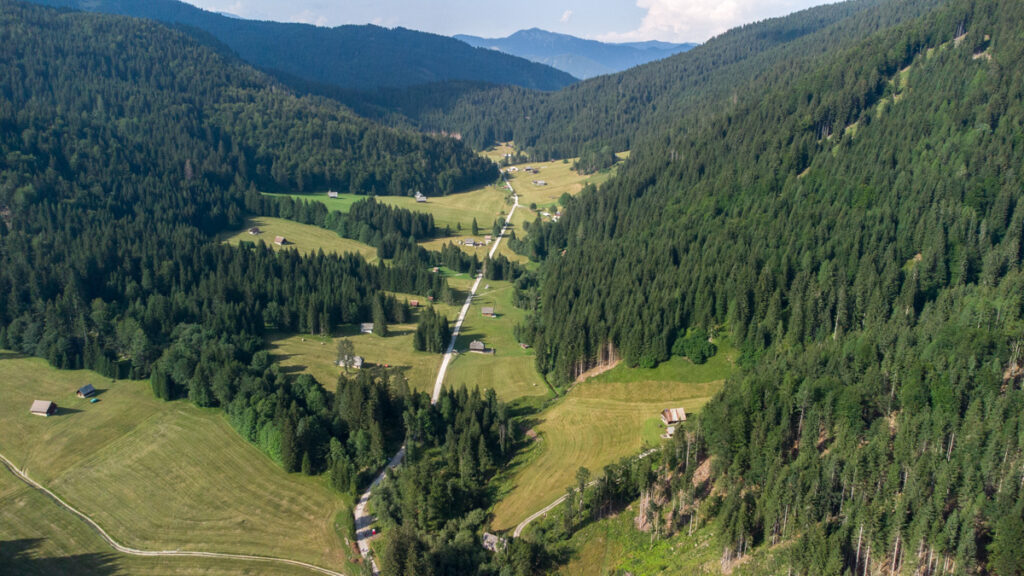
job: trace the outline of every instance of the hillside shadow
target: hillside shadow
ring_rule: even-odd
[[[271,352],[271,361],[275,363],[279,363],[291,358],[298,355],[297,354],[283,353],[275,352]]]
[[[117,556],[112,553],[95,553],[81,554],[62,557],[37,557],[37,551],[46,540],[40,538],[0,541],[0,571],[5,574],[55,575],[107,576],[122,573],[116,564]]]
[[[5,360],[21,359],[28,358],[26,355],[16,352],[0,351],[0,361]]]

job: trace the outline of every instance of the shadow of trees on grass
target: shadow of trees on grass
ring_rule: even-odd
[[[118,557],[112,553],[92,553],[58,557],[38,557],[38,550],[45,540],[40,538],[0,541],[0,573],[13,576],[31,575],[47,576],[51,575],[88,576],[99,576],[123,574],[116,562]]]

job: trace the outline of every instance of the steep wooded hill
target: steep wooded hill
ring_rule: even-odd
[[[797,67],[760,89],[737,94],[733,106],[712,115],[682,118],[675,127],[638,146],[617,179],[571,203],[558,224],[543,227],[547,259],[539,314],[530,329],[540,368],[556,382],[567,382],[614,344],[628,363],[651,365],[672,355],[674,342],[691,327],[727,333],[743,347],[742,367],[678,445],[677,460],[660,473],[653,506],[676,528],[689,520],[716,523],[724,544],[723,567],[761,544],[795,543],[777,551],[795,574],[1020,574],[1024,529],[1024,389],[1024,274],[1021,270],[1024,236],[1024,44],[1018,30],[1024,12],[1019,2],[947,1],[899,25],[822,55],[810,71]],[[704,457],[710,458],[711,481],[689,482]]]
[[[866,36],[919,15],[923,9],[936,4],[936,0],[855,0],[801,11],[784,18],[777,18],[736,28],[685,53],[616,74],[588,80],[549,94],[507,87],[438,94],[437,106],[404,106],[403,110],[426,129],[457,131],[474,147],[488,146],[492,141],[515,141],[517,148],[537,159],[574,157],[606,146],[618,151],[631,149],[647,138],[652,138],[682,118],[706,117],[732,108],[736,99],[750,92],[767,89],[801,71],[808,72],[818,67],[821,58],[832,51],[850,48]],[[403,105],[400,98],[393,108]]]
[[[319,331],[341,321],[368,318],[375,293],[389,284],[440,292],[443,285],[425,274],[379,269],[353,257],[276,255],[271,250],[229,248],[215,243],[215,233],[242,225],[246,213],[262,209],[264,202],[254,190],[277,186],[290,189],[329,185],[354,190],[403,193],[421,184],[438,190],[494,177],[495,169],[456,141],[385,129],[356,117],[331,101],[296,97],[251,68],[206,49],[187,36],[151,22],[113,16],[70,13],[4,0],[0,17],[0,249],[0,346],[48,358],[56,367],[92,367],[106,373],[120,368],[142,377],[182,323],[198,323],[217,334],[239,336],[249,350],[266,326]]]
[[[0,295],[0,348],[45,358],[57,368],[91,368],[110,377],[149,378],[155,395],[165,400],[186,397],[197,405],[223,408],[237,431],[290,471],[316,474],[330,468],[334,487],[349,491],[380,465],[402,436],[403,406],[410,393],[400,370],[366,370],[340,400],[307,375],[292,376],[279,369],[263,348],[267,331],[328,333],[340,323],[405,321],[406,307],[385,290],[443,298],[449,287],[420,261],[396,256],[390,266],[368,264],[361,256],[272,250],[259,236],[243,247],[221,244],[218,233],[241,227],[246,217],[284,208],[256,190],[279,187],[290,190],[326,186],[368,193],[404,193],[421,186],[441,192],[496,177],[496,168],[455,140],[383,128],[358,117],[331,100],[297,97],[261,72],[156,22],[125,17],[62,11],[9,0],[0,0]],[[413,219],[409,213],[362,203],[363,228],[391,236],[430,229],[430,219]],[[308,207],[288,203],[289,213],[308,213]]]
[[[371,90],[382,87],[401,87],[453,80],[515,85],[538,90],[554,90],[571,84],[577,80],[563,71],[510,55],[472,47],[452,38],[401,28],[389,29],[371,25],[350,25],[328,28],[304,24],[249,20],[224,16],[175,0],[32,0],[40,4],[145,18],[205,31],[235,51],[242,59],[266,71],[301,80],[349,90]]]

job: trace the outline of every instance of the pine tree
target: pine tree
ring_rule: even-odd
[[[379,294],[374,298],[372,311],[373,329],[373,333],[378,336],[385,337],[388,335],[387,319],[385,314],[383,300],[382,296]]]

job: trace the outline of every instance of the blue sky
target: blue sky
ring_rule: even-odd
[[[582,37],[611,41],[661,40],[679,42],[700,42],[738,25],[785,14],[826,2],[822,0],[506,0],[260,0],[184,0],[206,9],[230,13],[247,18],[309,23],[324,26],[373,23],[388,27],[400,26],[447,35],[462,33],[488,37],[504,36],[520,29],[535,27]]]

